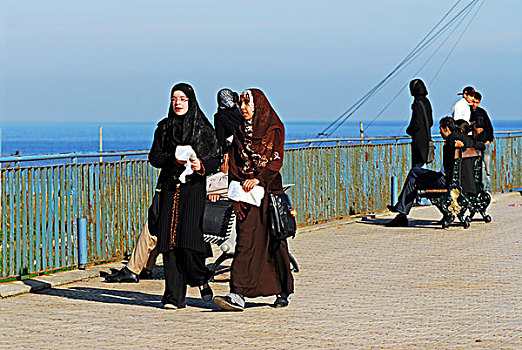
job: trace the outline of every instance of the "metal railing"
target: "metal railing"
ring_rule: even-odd
[[[86,218],[88,262],[93,263],[116,259],[131,251],[145,221],[158,173],[143,156],[149,151],[126,151],[120,152],[71,153],[55,155],[2,157],[0,163],[13,162],[14,167],[0,169],[1,198],[0,209],[0,281],[78,265],[77,218]],[[290,147],[298,141],[287,142],[282,173],[284,182],[297,184],[288,192],[298,212],[297,221],[301,226],[352,215],[375,212],[384,209],[391,196],[390,182],[392,176],[398,177],[401,184],[410,168],[410,145],[394,137],[374,139],[357,139],[307,140],[299,141],[303,145],[312,143],[313,147]],[[522,135],[510,136],[521,132],[506,132],[492,144],[492,189],[497,192],[522,188]],[[437,141],[437,160],[428,167],[434,170],[440,169],[442,152],[441,141]],[[62,164],[27,166],[23,164],[47,160],[60,160]]]
[[[1,169],[1,184],[0,267],[0,280],[8,278],[45,272],[78,265],[77,218],[87,218],[87,240],[88,262],[99,262],[114,259],[131,250],[146,219],[147,208],[152,197],[152,191],[157,180],[158,171],[149,165],[146,160],[121,160],[112,162],[101,162],[82,164],[77,163],[47,166],[20,167]]]

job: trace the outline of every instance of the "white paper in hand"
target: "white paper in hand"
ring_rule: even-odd
[[[231,181],[228,190],[228,198],[235,201],[239,201],[251,204],[259,207],[264,196],[264,188],[261,186],[255,186],[251,191],[247,192],[244,191],[240,182],[236,181]]]
[[[193,172],[190,161],[197,159],[197,155],[193,149],[190,145],[183,145],[185,146],[177,145],[175,153],[175,159],[183,160],[187,162],[185,165],[185,169],[179,177],[179,179],[182,183],[186,183],[186,176],[191,175]]]

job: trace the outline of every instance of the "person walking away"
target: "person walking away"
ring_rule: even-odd
[[[485,109],[479,107],[483,96],[479,92],[475,92],[471,106],[471,120],[474,124],[475,130],[477,134],[477,140],[483,142],[485,145],[485,149],[483,152],[483,175],[482,175],[484,190],[491,192],[491,175],[490,171],[491,153],[491,144],[494,140],[494,130],[490,119]]]
[[[236,228],[237,236],[235,252],[231,268],[230,293],[225,296],[215,296],[214,301],[217,306],[227,310],[242,311],[245,307],[245,297],[253,298],[261,296],[277,295],[273,307],[284,307],[288,305],[289,297],[294,291],[293,277],[290,268],[290,259],[286,240],[279,241],[272,238],[268,231],[268,216],[267,212],[269,197],[266,192],[283,193],[281,171],[283,160],[285,129],[283,124],[262,91],[258,89],[249,89],[240,94],[241,110],[244,121],[235,131],[230,156],[229,177],[231,181],[239,181],[244,191],[248,192],[258,185],[265,189],[265,194],[259,207],[241,202],[234,202],[234,210],[238,221]]]
[[[217,139],[219,144],[222,148],[222,152],[223,154],[227,153],[228,147],[231,143],[230,138],[243,119],[240,111],[238,107],[239,97],[237,93],[229,89],[225,88],[219,91],[217,95],[218,109],[214,116],[214,125]]]
[[[405,132],[412,137],[411,147],[412,161],[412,167],[421,167],[427,163],[429,148],[429,142],[431,139],[431,128],[433,124],[432,109],[430,102],[427,97],[428,92],[424,83],[421,79],[415,79],[410,82],[409,86],[411,95],[415,98],[411,106],[412,112],[410,123]]]
[[[464,96],[453,106],[452,113],[454,120],[463,119],[470,123],[471,111],[471,104],[473,100],[473,94],[475,93],[475,89],[471,85],[464,88],[462,93],[456,94]]]
[[[217,93],[218,109],[214,116],[214,125],[218,142],[221,147],[223,158],[219,173],[213,176],[216,180],[219,177],[228,181],[228,164],[230,147],[232,142],[234,132],[243,119],[240,111],[238,107],[239,99],[239,95],[230,89],[224,88]],[[209,198],[211,201],[215,201],[221,197],[217,194],[209,193]]]
[[[159,122],[155,132],[153,144],[149,153],[149,161],[152,166],[161,169],[157,184],[161,191],[156,231],[158,252],[162,253],[165,273],[165,290],[162,298],[163,308],[168,309],[186,308],[185,300],[187,284],[192,287],[199,287],[202,299],[209,302],[212,298],[212,291],[208,283],[211,274],[205,266],[205,246],[202,229],[202,221],[206,198],[206,177],[212,169],[217,169],[220,161],[220,149],[212,126],[199,107],[193,88],[185,83],[179,83],[172,88],[168,116]],[[181,159],[180,150],[186,150],[189,156]],[[191,146],[193,153],[185,146]],[[186,165],[190,161],[190,167]]]

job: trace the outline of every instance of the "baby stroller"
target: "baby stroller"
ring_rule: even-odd
[[[231,200],[226,198],[213,202],[207,199],[203,221],[203,225],[204,241],[218,245],[222,253],[210,267],[214,275],[223,262],[228,259],[233,258],[235,249],[236,235],[236,217],[234,213]],[[292,271],[299,272],[299,268],[297,262],[290,252],[289,254],[290,260],[292,267]],[[286,191],[295,184],[283,185],[283,190]]]

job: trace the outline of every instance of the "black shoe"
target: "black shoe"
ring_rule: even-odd
[[[397,206],[391,205],[387,205],[388,210],[392,212],[398,212],[397,208],[395,207]]]
[[[280,294],[278,295],[277,295],[276,299],[272,306],[275,308],[287,307],[289,305],[288,296],[285,294]]]
[[[140,274],[139,275],[139,279],[144,280],[151,280],[153,279],[152,274],[152,270],[148,270],[147,268],[143,268]]]
[[[126,267],[125,267],[116,273],[108,275],[105,278],[105,282],[110,283],[138,283],[139,281],[139,276],[131,271]]]
[[[385,226],[390,227],[407,227],[408,225],[408,219],[406,215],[401,213],[402,214],[398,214],[394,219],[389,222],[385,224]]]
[[[213,292],[211,288],[207,282],[205,285],[199,286],[200,292],[201,297],[203,301],[208,302],[212,301],[213,297]],[[204,287],[205,286],[207,287]],[[203,287],[205,288],[202,288]]]

